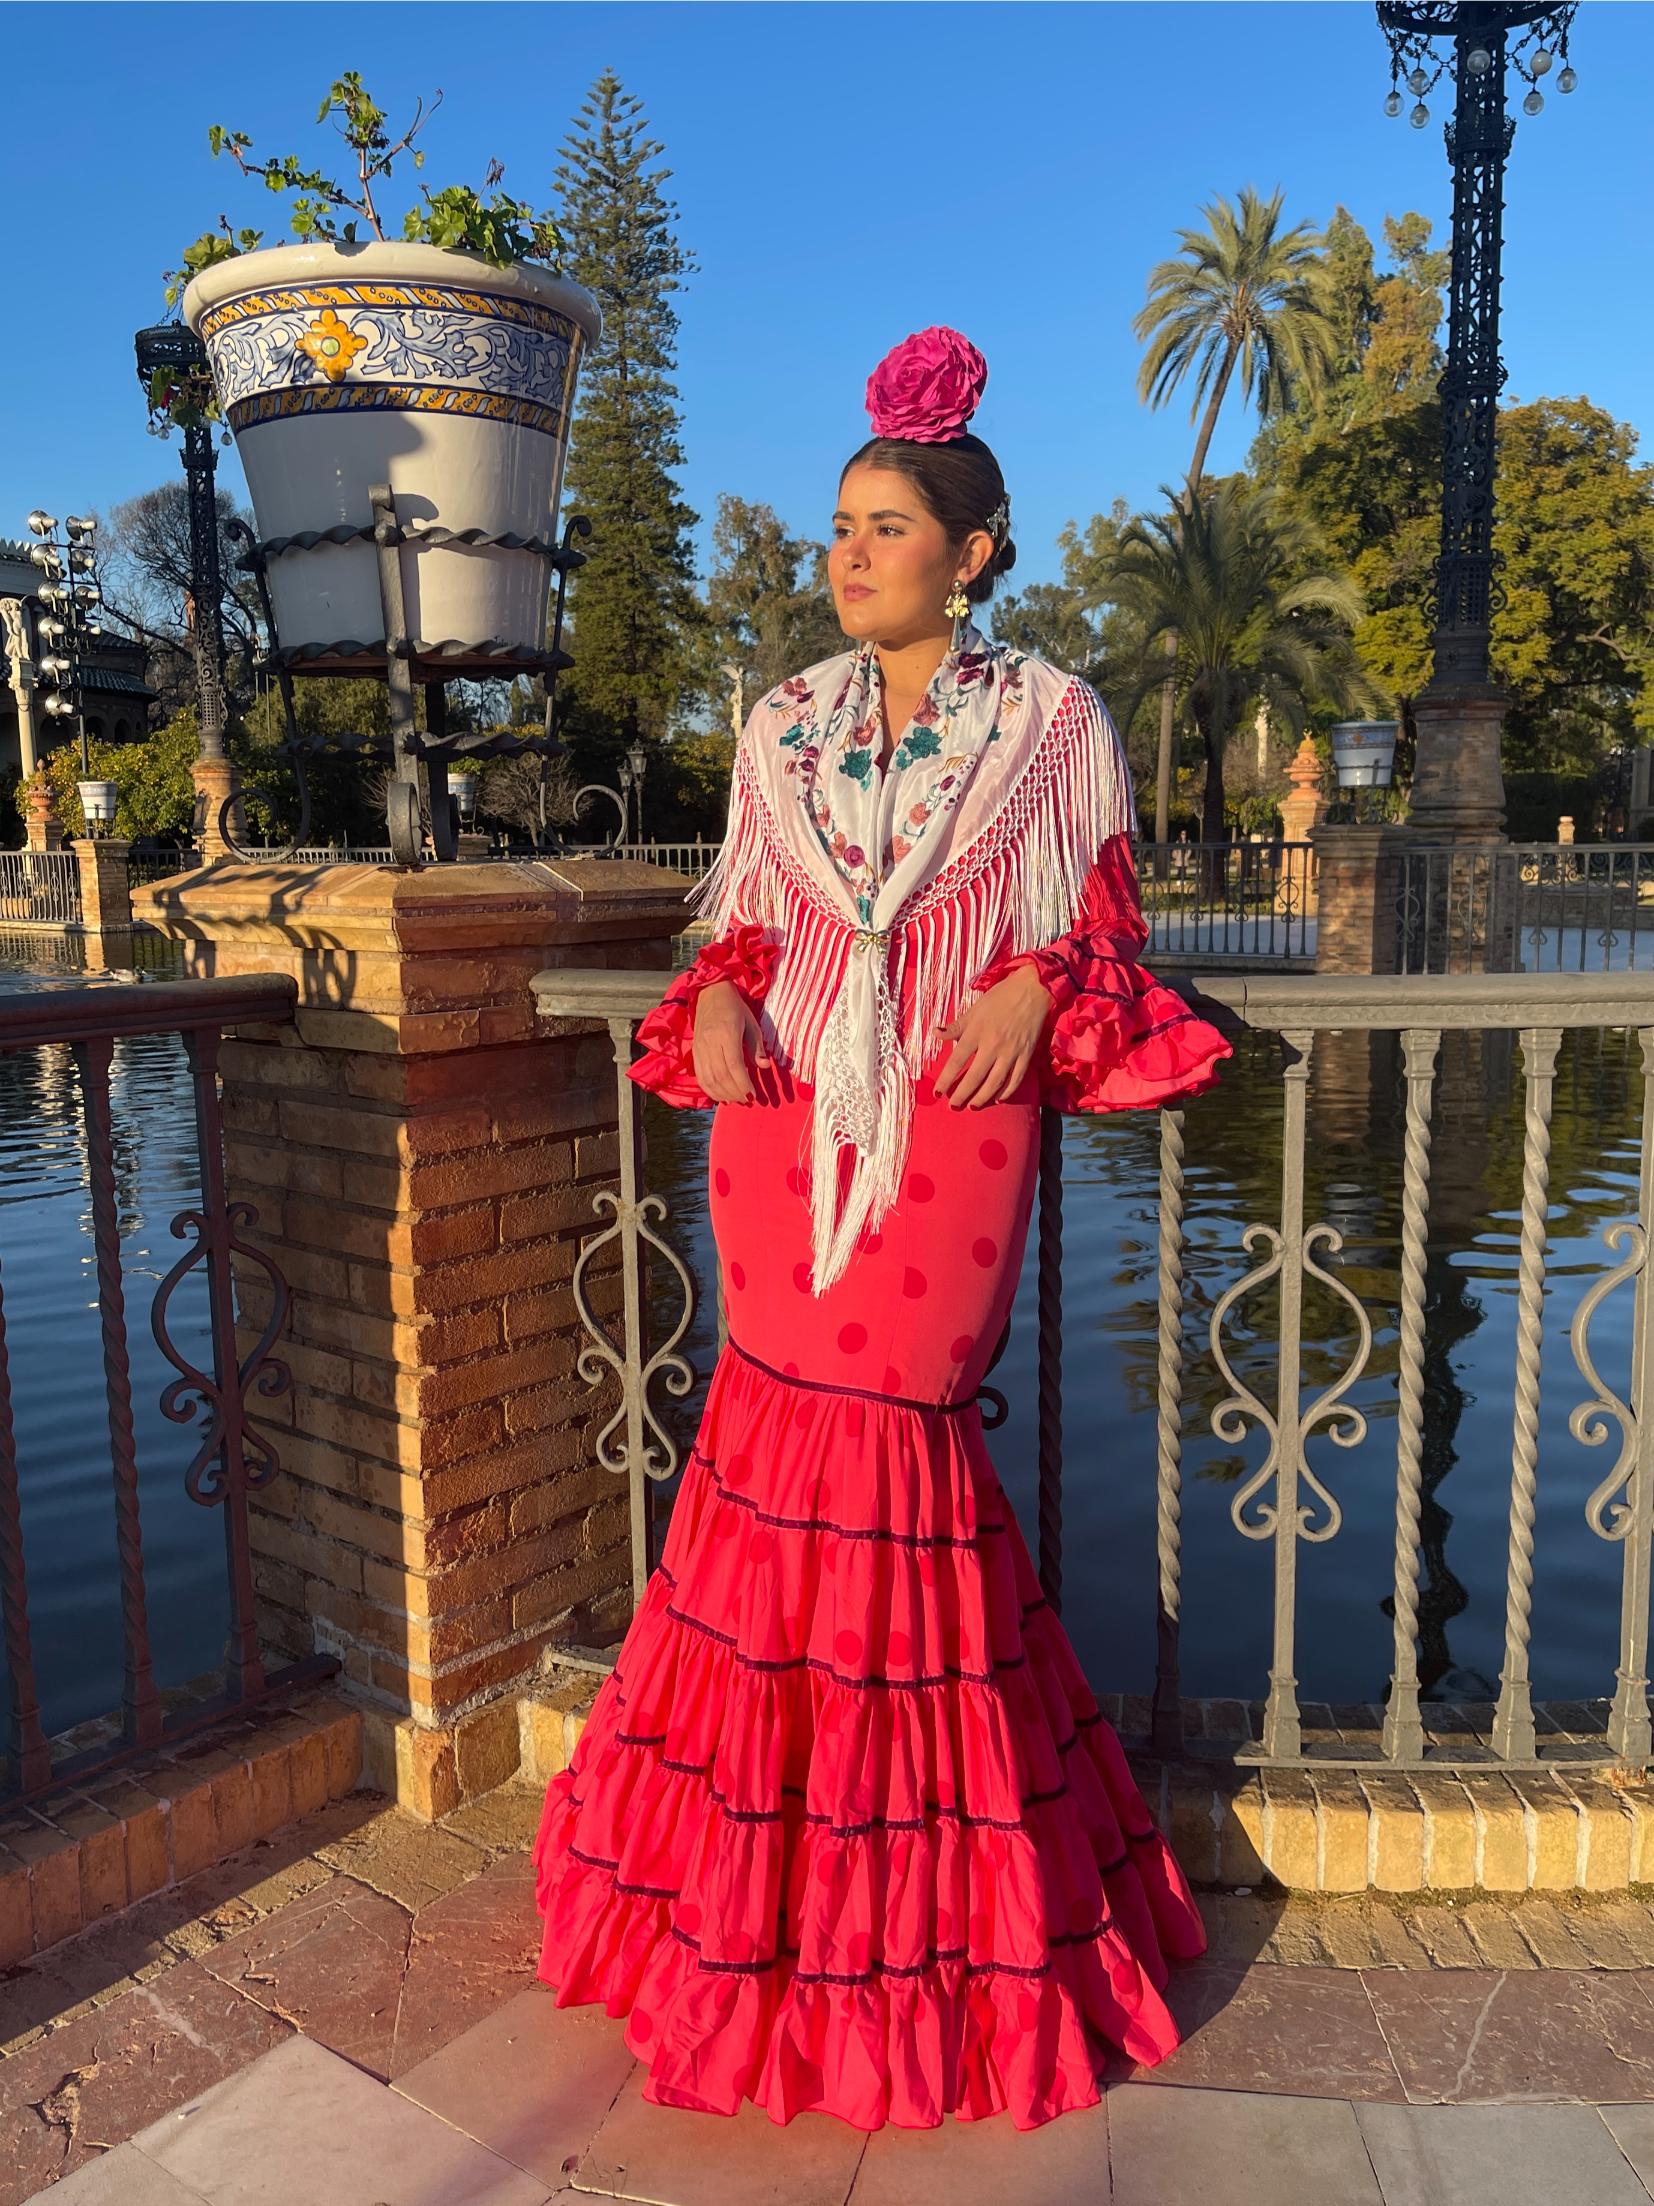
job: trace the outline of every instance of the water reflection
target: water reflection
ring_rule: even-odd
[[[118,1567],[91,1211],[79,1081],[73,1050],[54,1045],[0,1053],[0,1250],[34,1652],[43,1719],[51,1732],[118,1705],[122,1670]],[[227,1622],[221,1521],[185,1496],[181,1479],[196,1440],[159,1411],[160,1390],[174,1374],[149,1333],[148,1313],[158,1283],[181,1249],[167,1231],[174,1214],[201,1202],[191,1092],[182,1043],[172,1036],[136,1036],[116,1041],[111,1068],[116,1203],[121,1239],[149,1615],[159,1684],[177,1684],[219,1663]],[[181,973],[176,945],[136,936],[111,965],[79,938],[0,934],[0,993]],[[198,1365],[210,1362],[210,1328],[203,1276],[183,1280],[169,1312],[175,1342]]]

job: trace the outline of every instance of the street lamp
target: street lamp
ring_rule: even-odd
[[[623,791],[635,792],[636,822],[636,843],[641,846],[643,839],[642,786],[648,757],[641,739],[634,738],[625,755],[625,762],[619,773]]]
[[[1571,93],[1578,79],[1566,56],[1576,0],[1557,5],[1494,4],[1494,0],[1379,0],[1377,13],[1392,57],[1385,113],[1400,116],[1404,90],[1414,98],[1408,119],[1420,129],[1431,119],[1425,96],[1451,71],[1455,89],[1454,115],[1445,132],[1453,189],[1448,346],[1441,382],[1443,479],[1440,546],[1435,568],[1432,677],[1414,706],[1419,739],[1409,810],[1410,826],[1447,839],[1493,840],[1502,834],[1504,794],[1499,768],[1499,739],[1505,699],[1490,681],[1490,621],[1502,602],[1493,576],[1496,405],[1506,372],[1498,352],[1504,169],[1516,125],[1505,111],[1507,63],[1530,85],[1523,112],[1534,116],[1545,105],[1538,83],[1560,61],[1557,90]]]
[[[42,609],[37,621],[38,638],[46,647],[38,663],[38,674],[49,690],[43,705],[46,717],[77,738],[82,778],[78,784],[88,829],[113,822],[114,784],[92,778],[82,684],[82,657],[103,632],[97,613],[103,598],[96,580],[96,520],[71,515],[62,522],[40,507],[27,516],[27,529],[37,540],[29,549],[29,560],[43,578],[33,596]]]
[[[205,410],[211,389],[205,349],[200,339],[182,323],[165,323],[139,330],[134,337],[138,377],[159,427],[177,417],[183,428],[182,464],[186,475],[190,549],[189,627],[196,677],[201,758],[217,760],[225,758],[225,647],[222,623],[223,588],[211,422]],[[167,410],[170,394],[181,387],[196,401],[173,414]]]

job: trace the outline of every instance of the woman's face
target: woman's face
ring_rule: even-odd
[[[928,509],[916,484],[900,472],[865,464],[851,468],[844,478],[833,522],[827,567],[842,628],[855,641],[896,645],[948,632],[952,623],[943,608],[956,578],[970,580],[991,554],[992,541],[986,531],[973,532],[960,552],[953,550],[939,521]]]

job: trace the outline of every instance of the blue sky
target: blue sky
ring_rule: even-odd
[[[207,154],[209,122],[245,128],[259,152],[327,150],[311,119],[334,73],[356,66],[394,118],[438,86],[446,101],[427,134],[426,181],[476,180],[493,154],[520,196],[547,200],[558,147],[594,76],[608,64],[644,102],[698,270],[680,304],[686,493],[703,553],[720,490],[771,503],[794,530],[824,535],[841,462],[865,434],[864,380],[891,343],[934,321],[961,327],[987,355],[991,382],[975,426],[998,450],[1011,486],[1021,582],[1055,576],[1057,530],[1123,497],[1142,504],[1185,467],[1192,438],[1185,405],[1151,415],[1136,400],[1132,321],[1148,270],[1212,194],[1285,186],[1289,215],[1323,222],[1340,201],[1376,234],[1384,213],[1420,209],[1446,234],[1450,189],[1439,119],[1422,132],[1384,118],[1385,46],[1365,0],[1149,5],[934,0],[934,4],[502,5],[73,4],[7,7],[0,262],[13,321],[0,372],[0,535],[19,533],[28,508],[102,509],[175,471],[177,448],[146,436],[130,332],[161,313],[159,274],[220,211],[279,233],[279,204]],[[1519,124],[1507,188],[1504,345],[1513,396],[1586,394],[1648,433],[1654,430],[1654,288],[1646,281],[1654,155],[1647,105],[1654,13],[1642,0],[1585,0],[1572,39],[1580,89]],[[1251,427],[1237,408],[1220,428],[1212,465],[1239,464]]]

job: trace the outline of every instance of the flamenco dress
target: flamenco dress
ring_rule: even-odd
[[[1201,1917],[1054,1612],[985,1448],[975,1395],[1007,1319],[1030,1220],[1042,1102],[1092,1112],[1155,1106],[1209,1087],[1229,1043],[1135,962],[1146,936],[1126,837],[1103,847],[1070,935],[983,972],[981,987],[1030,960],[1053,998],[1044,1061],[1007,1101],[955,1110],[921,1071],[899,1199],[825,1294],[811,1295],[809,1219],[797,1167],[810,1087],[779,1073],[754,1104],[717,1106],[709,1146],[710,1202],[730,1326],[655,1570],[568,1767],[550,1781],[535,1849],[544,1979],[563,2005],[603,2001],[646,2071],[647,2101],[730,2113],[751,2098],[777,2122],[820,2109],[867,2130],[1008,2113],[1021,2129],[1097,2100],[1099,2050],[1154,2065],[1179,2042],[1164,1996],[1170,1962],[1204,1950]],[[641,1026],[633,1078],[671,1105],[707,1106],[690,1060],[694,1002],[705,985],[729,979],[757,1009],[774,954],[757,926],[740,926],[706,948]]]

